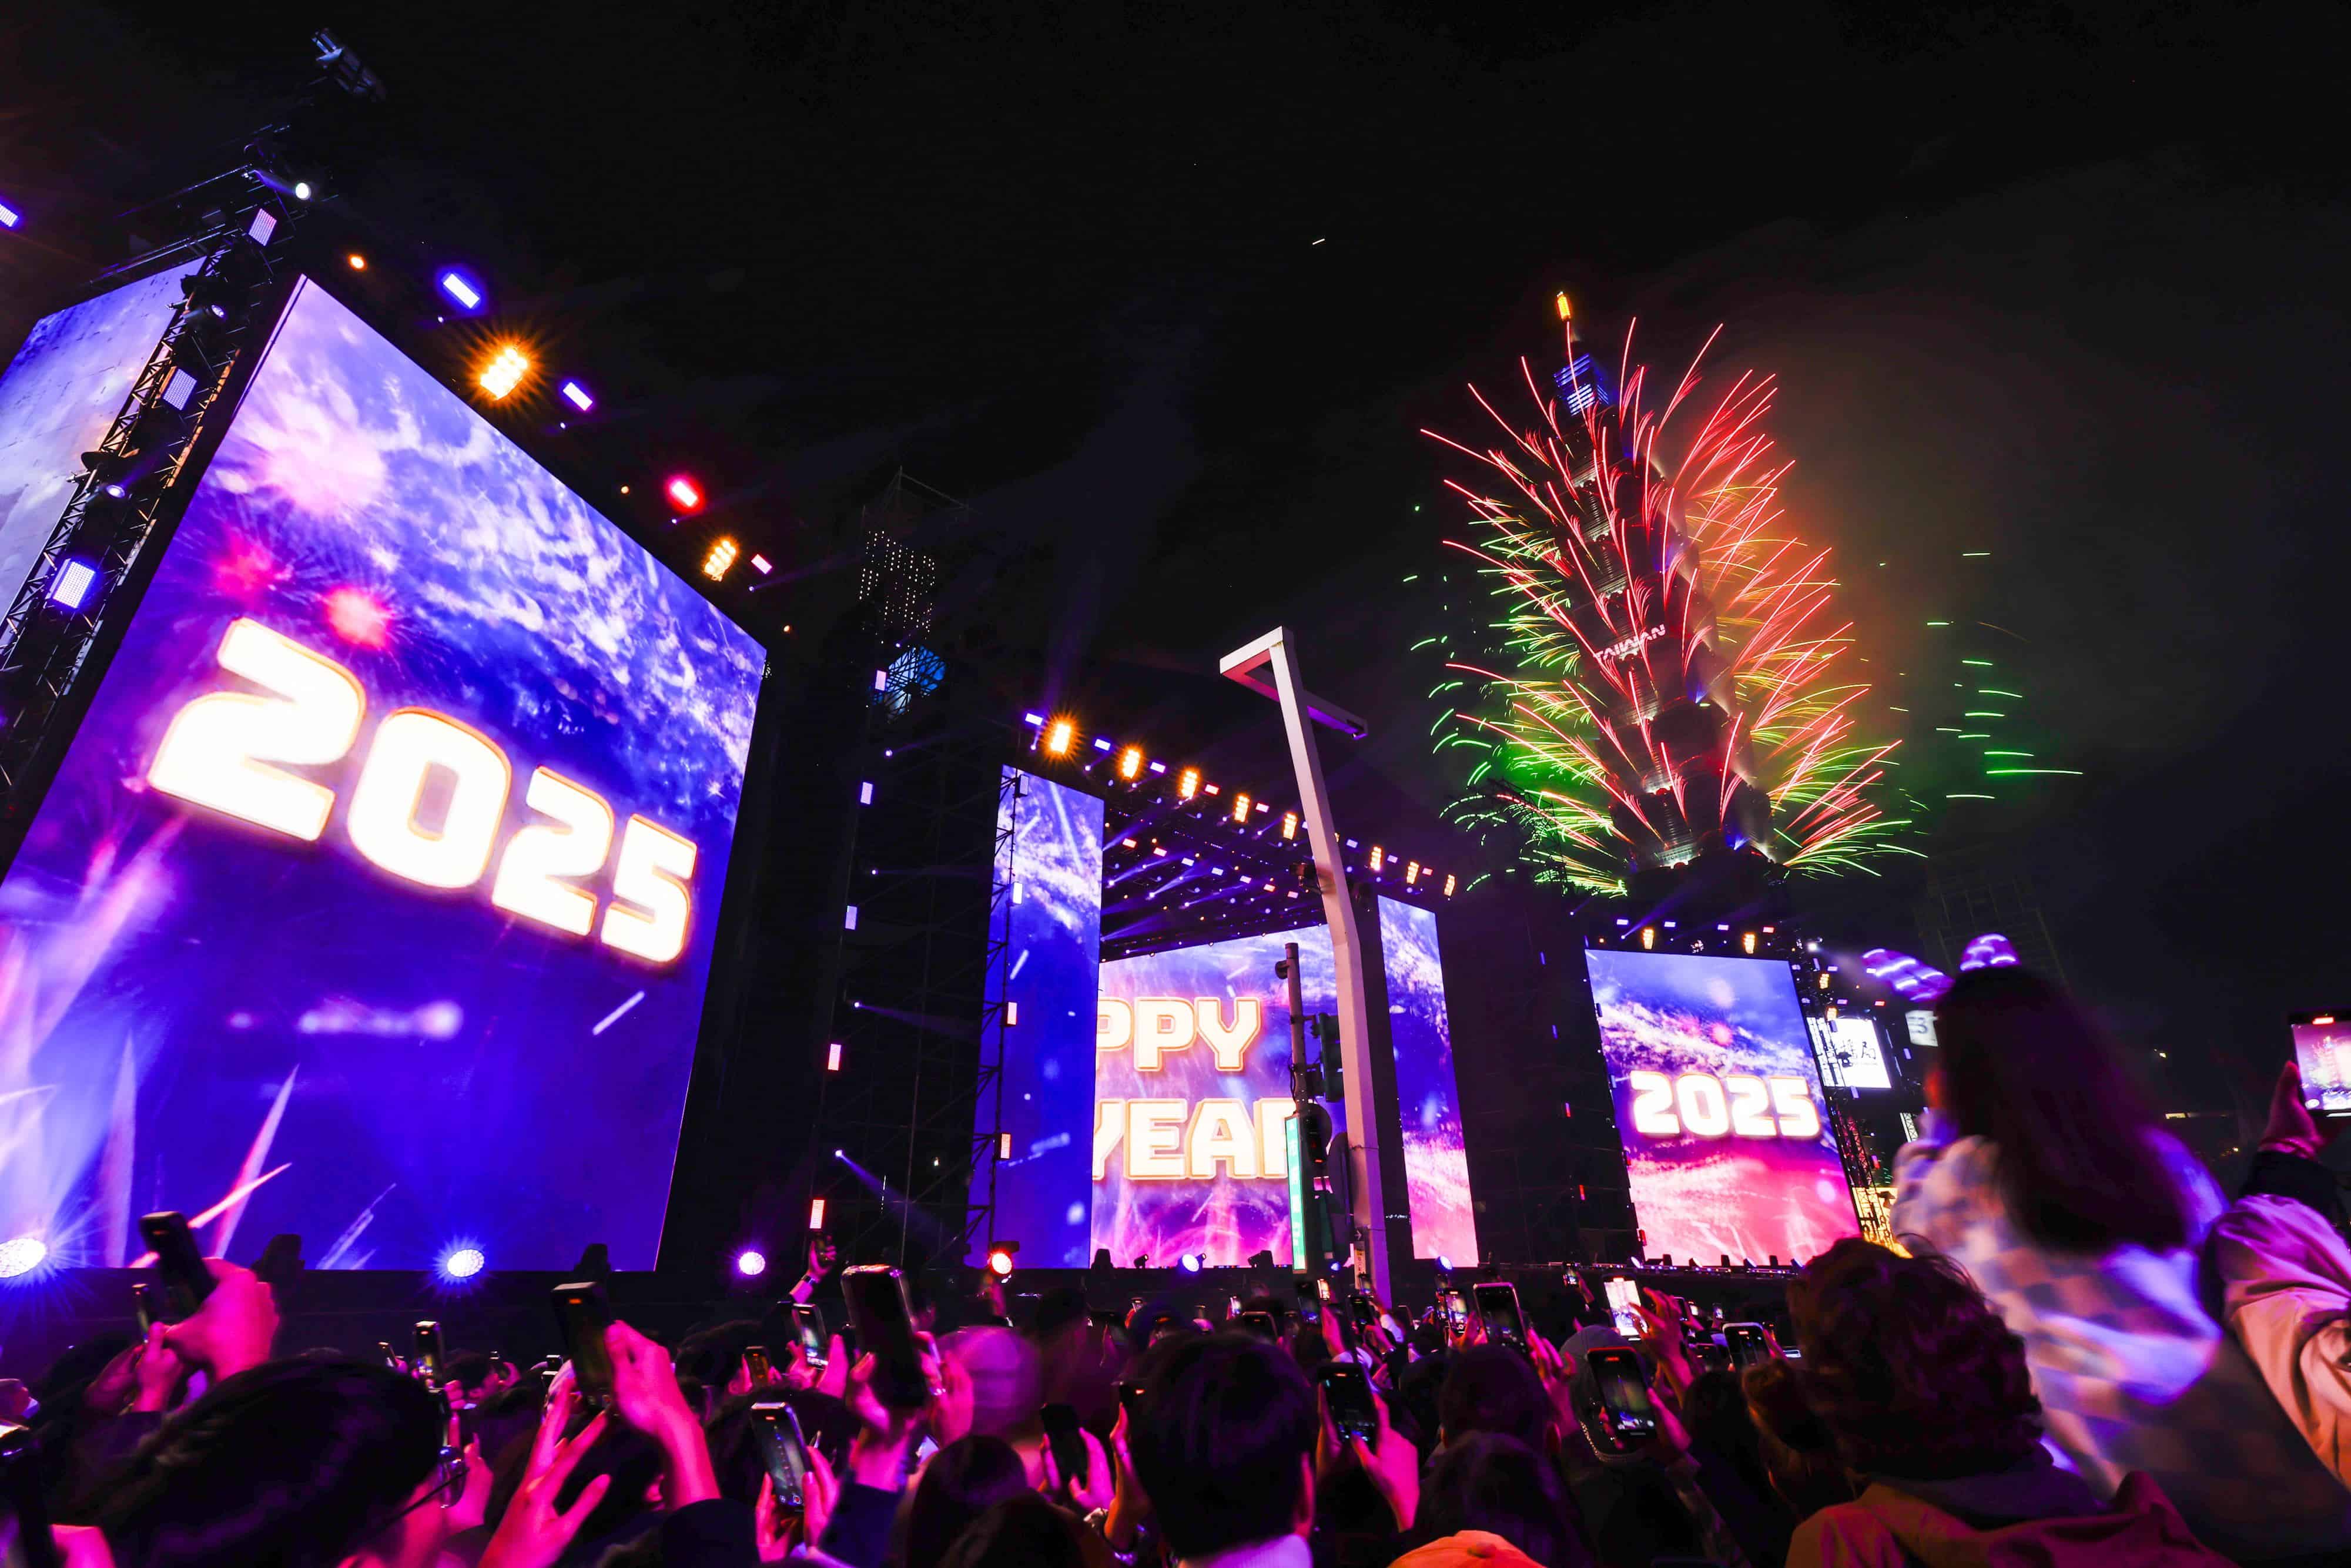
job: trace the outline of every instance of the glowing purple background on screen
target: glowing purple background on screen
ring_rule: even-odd
[[[1443,1257],[1463,1265],[1479,1257],[1434,910],[1383,897],[1378,902],[1383,964],[1387,988],[1414,1255],[1425,1259]]]
[[[1733,1260],[1809,1260],[1843,1237],[1860,1233],[1847,1184],[1824,1117],[1818,1139],[1678,1136],[1653,1139],[1635,1131],[1627,1073],[1645,1069],[1674,1078],[1687,1072],[1802,1077],[1818,1107],[1822,1093],[1789,967],[1781,961],[1594,949],[1585,952],[1638,1226],[1647,1233],[1646,1253],[1712,1262],[1725,1253]]]
[[[249,1258],[273,1231],[300,1231],[312,1267],[427,1267],[461,1236],[499,1268],[560,1269],[598,1240],[620,1268],[651,1268],[661,1230],[765,656],[756,642],[320,288],[304,285],[180,526],[0,894],[0,1231],[43,1230],[67,1262],[122,1262],[126,1216],[161,1207],[195,1213],[226,1195],[258,1144],[260,1170],[287,1167],[254,1192],[231,1255]],[[448,714],[494,740],[517,771],[498,842],[527,820],[523,783],[542,764],[696,843],[685,951],[661,967],[500,914],[483,885],[443,894],[391,876],[354,852],[342,817],[376,720],[404,704]],[[147,789],[145,772],[169,718],[197,694],[242,686],[214,660],[225,626],[245,615],[349,666],[367,695],[367,720],[346,762],[303,772],[339,789],[337,810],[318,843],[305,843]]]
[[[1091,1260],[1088,1124],[1092,1103],[1096,990],[1099,964],[1104,805],[1102,799],[1008,767],[1019,794],[999,809],[999,831],[1009,828],[997,866],[1012,883],[1000,999],[1017,1006],[1018,1023],[1007,1028],[1001,1082],[1002,1131],[1010,1136],[1012,1154],[998,1169],[993,1235],[973,1238],[975,1249],[998,1238],[1020,1240],[1024,1267],[1083,1266]],[[993,1102],[984,1098],[977,1107],[977,1135],[988,1133]]]

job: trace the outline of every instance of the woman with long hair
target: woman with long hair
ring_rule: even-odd
[[[2049,1440],[2101,1498],[2112,1496],[2129,1471],[2147,1472],[2206,1542],[2242,1561],[2351,1550],[2351,1495],[2313,1456],[2241,1350],[2204,1307],[2198,1262],[2206,1235],[2225,1205],[2209,1173],[2159,1125],[2094,1023],[2057,986],[2019,968],[1997,967],[1963,974],[1936,1009],[1940,1062],[1929,1072],[1927,1134],[1897,1155],[1892,1229],[1916,1251],[1939,1252],[1963,1267],[2023,1343]]]

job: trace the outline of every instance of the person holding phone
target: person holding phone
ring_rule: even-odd
[[[2309,1108],[2298,1064],[2289,1060],[2276,1083],[2263,1135],[2238,1200],[2214,1225],[2211,1261],[2223,1287],[2226,1327],[2253,1362],[2281,1408],[2291,1417],[2318,1459],[2351,1486],[2351,1249],[2343,1239],[2344,1203],[2335,1175],[2317,1158],[2348,1124],[2340,1118],[2317,1119]]]
[[[2209,1171],[2148,1111],[2099,1028],[2059,987],[2019,967],[1999,967],[1962,973],[1935,1008],[1941,1061],[1928,1079],[1928,1117],[1921,1137],[1897,1153],[1891,1229],[1915,1252],[1941,1252],[1960,1265],[2023,1338],[2049,1437],[2101,1498],[2112,1497],[2130,1471],[2146,1473],[2209,1546],[2244,1559],[2351,1552],[2351,1494],[2277,1404],[2261,1371],[2204,1304],[2204,1245],[2225,1204]]]

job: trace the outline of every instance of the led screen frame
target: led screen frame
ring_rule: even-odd
[[[384,353],[413,397],[444,402],[437,417],[455,418],[446,411],[451,407],[464,413],[453,439],[459,453],[480,456],[484,441],[500,451],[511,450],[512,456],[500,461],[521,464],[517,473],[538,476],[533,482],[569,497],[563,505],[575,506],[604,525],[605,531],[587,529],[591,548],[616,551],[623,559],[643,562],[643,581],[632,587],[624,576],[621,588],[667,595],[688,621],[706,616],[714,648],[722,644],[730,650],[723,655],[737,685],[719,701],[728,705],[732,761],[727,769],[726,789],[739,792],[729,810],[732,820],[722,846],[715,835],[702,835],[708,852],[690,879],[704,896],[698,904],[690,903],[686,955],[674,962],[693,964],[691,993],[683,1006],[670,1006],[663,1027],[674,1044],[667,1048],[675,1065],[668,1070],[671,1087],[659,1096],[684,1113],[701,1092],[709,1053],[702,1049],[705,1036],[726,1027],[735,1009],[737,976],[729,958],[735,952],[749,887],[747,856],[755,835],[742,831],[745,821],[757,818],[755,789],[764,789],[771,735],[762,749],[759,721],[773,706],[767,702],[767,659],[764,648],[706,598],[695,591],[686,575],[660,565],[624,527],[589,509],[580,496],[592,488],[569,480],[536,454],[526,454],[446,387],[393,339],[374,329],[357,311],[313,279],[293,279],[256,314],[256,320],[267,322],[273,307],[288,307],[277,319],[277,332],[270,338],[270,351],[247,355],[219,403],[224,412],[235,407],[240,422],[252,411],[246,401],[256,374],[269,363],[292,318],[287,302],[312,291],[347,318],[340,329],[371,339],[370,352]],[[673,1134],[653,1150],[615,1149],[594,1118],[563,1117],[560,1127],[550,1127],[575,1146],[561,1155],[580,1174],[574,1190],[590,1191],[591,1183],[608,1181],[614,1168],[625,1168],[632,1159],[643,1190],[632,1201],[639,1218],[622,1228],[629,1232],[626,1240],[602,1232],[611,1228],[583,1215],[569,1224],[559,1203],[554,1211],[542,1210],[528,1222],[506,1228],[542,1236],[542,1240],[518,1247],[504,1245],[504,1238],[490,1238],[496,1243],[487,1249],[494,1267],[567,1267],[586,1241],[601,1240],[611,1246],[615,1262],[623,1269],[653,1267],[668,1209],[674,1209],[678,1197],[674,1181],[680,1153],[678,1140]],[[215,459],[234,426],[230,419],[210,421],[186,471],[195,482],[180,486],[133,574],[135,580],[120,586],[91,663],[91,669],[104,674],[83,685],[85,702],[95,689],[96,700],[102,706],[108,685],[120,669],[126,642],[136,648],[141,617],[159,612],[156,580],[166,579],[160,601],[168,610],[172,591],[166,576],[173,551],[188,539],[200,538],[206,525],[191,497],[201,497],[215,478]],[[313,1266],[325,1265],[330,1258],[340,1267],[360,1262],[409,1267],[429,1260],[426,1254],[442,1249],[440,1241],[421,1248],[413,1239],[399,1241],[397,1226],[381,1222],[387,1216],[371,1206],[354,1205],[350,1226],[338,1221],[323,1227],[315,1221],[287,1228],[269,1217],[273,1205],[265,1199],[266,1186],[254,1190],[244,1206],[252,1208],[252,1221],[239,1230],[235,1255],[250,1251],[271,1228],[296,1228],[319,1238],[308,1249]],[[326,998],[324,1006],[309,1008],[297,1018],[308,1018],[315,1030],[330,1032],[340,1030],[365,1034],[386,1024],[385,1010]],[[513,803],[505,825],[538,820],[522,815],[521,797],[527,786],[538,783],[538,769],[554,765],[553,757],[531,755],[533,747],[527,737],[507,745],[513,758]],[[264,1103],[247,1119],[274,1133],[284,1127],[289,1134],[309,1085],[298,1083],[298,1071],[277,1086],[284,1110]],[[648,988],[642,988],[635,999],[617,1013],[601,1013],[582,1038],[611,1045],[607,1032],[625,1027],[629,1011],[643,1007],[637,1022],[662,1016],[665,1009]],[[636,818],[651,821],[661,813],[651,807],[642,812],[627,802],[617,802],[618,837],[625,841],[637,832]],[[104,1233],[112,1228],[101,1223],[98,1239],[77,1261],[110,1261],[114,1239]],[[170,1201],[159,1205],[142,1189],[138,1199],[146,1207],[181,1207],[193,1211],[201,1207],[201,1200],[173,1190],[164,1195]],[[9,868],[11,881],[37,856],[37,846],[29,841]],[[94,728],[102,729],[110,722],[105,714],[93,712],[94,725],[85,722],[73,745],[78,747]],[[335,807],[336,824],[326,836],[349,838],[349,824],[341,816],[349,808],[347,800]],[[645,735],[615,727],[632,747],[664,745]],[[659,940],[628,956],[631,961],[654,962],[662,947]],[[218,653],[213,639],[205,637],[192,648],[194,655],[209,660]],[[615,894],[599,901],[599,918],[617,913],[623,901]],[[405,1019],[407,1026],[447,1016],[413,1009]],[[478,901],[490,897],[491,883],[486,874],[475,884],[472,896]],[[443,1117],[455,1132],[464,1132],[466,1115],[455,1113]],[[74,754],[69,748],[57,785],[63,789],[73,765]],[[656,848],[649,862],[661,861],[658,832],[639,834]],[[544,512],[535,516],[534,526],[561,533]],[[435,1031],[433,1028],[410,1029],[411,1039],[429,1040]],[[322,482],[330,485],[350,478],[349,474],[337,475],[329,465]],[[273,1178],[266,1154],[262,1167],[252,1172],[266,1182]],[[247,1127],[240,1136],[253,1139],[253,1148],[264,1144],[257,1131]],[[279,429],[279,437],[300,443],[301,432]],[[357,622],[364,632],[368,621],[364,605],[356,608]],[[663,876],[656,864],[648,880],[641,878],[641,885],[650,886]],[[449,1241],[455,1241],[458,1226],[454,1222],[438,1227],[450,1232]],[[622,1084],[619,1089],[640,1094],[643,1085]],[[366,1235],[372,1224],[375,1245],[367,1245]],[[134,1102],[144,1094],[143,1081],[134,1091]],[[330,443],[321,449],[335,456],[339,450]],[[617,862],[608,862],[601,869],[617,873]],[[361,1233],[355,1245],[350,1232],[356,1228]],[[618,948],[619,943],[607,940],[607,947]],[[373,744],[371,740],[363,742],[362,752]],[[633,634],[648,635],[639,626]],[[136,1114],[148,1113],[142,1103]],[[574,767],[574,773],[593,771]],[[199,513],[192,525],[190,512]],[[602,1064],[610,1071],[609,1055]],[[498,514],[509,523],[511,516]],[[346,447],[340,455],[350,456]],[[255,328],[257,341],[262,329]],[[531,1250],[536,1245],[544,1256]]]
[[[1839,1156],[1794,980],[1784,960],[1598,949],[1583,950],[1644,1255],[1752,1263],[1808,1259],[1860,1228],[1846,1174]]]
[[[999,819],[998,879],[1008,881],[1005,970],[990,977],[990,1000],[1007,1008],[1000,1124],[1010,1150],[993,1166],[992,1233],[1021,1241],[1024,1266],[1082,1267],[1102,1248],[1122,1266],[1140,1256],[1238,1265],[1260,1249],[1290,1262],[1289,1022],[1286,991],[1272,971],[1286,942],[1301,944],[1302,999],[1308,1012],[1335,1012],[1335,974],[1327,928],[1320,923],[1100,960],[1105,802],[1094,794],[1007,764],[1002,774],[1014,794]],[[1380,989],[1388,1008],[1373,1037],[1390,1040],[1399,1124],[1391,1179],[1404,1184],[1413,1254],[1467,1262],[1479,1255],[1435,911],[1385,895],[1376,898]],[[1138,1070],[1134,1030],[1175,1043]],[[988,1136],[995,1105],[985,1098],[975,1109],[975,1136]],[[1213,1176],[1171,1175],[1168,1162],[1208,1161]],[[1145,1176],[1128,1180],[1126,1155],[1146,1143]],[[1331,1103],[1335,1133],[1344,1138],[1344,1106]]]

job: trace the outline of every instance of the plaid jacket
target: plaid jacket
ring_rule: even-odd
[[[2206,1544],[2232,1556],[2257,1557],[2351,1549],[2351,1494],[2321,1462],[2271,1395],[2258,1371],[2208,1309],[2200,1255],[2223,1201],[2209,1173],[2175,1140],[2158,1133],[2164,1159],[2189,1201],[2191,1246],[2162,1255],[2131,1245],[2098,1257],[2050,1251],[2011,1221],[1994,1176],[1995,1147],[1979,1136],[1945,1143],[1932,1115],[1926,1136],[1897,1153],[1892,1229],[1915,1249],[1940,1251],[1963,1266],[2026,1348],[2049,1441],[2102,1497],[2111,1497],[2130,1470],[2147,1472]]]

